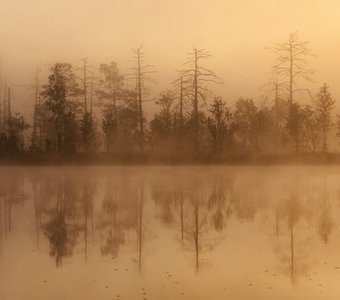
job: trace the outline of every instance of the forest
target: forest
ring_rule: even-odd
[[[255,157],[286,157],[290,155],[307,156],[339,156],[335,153],[329,153],[329,141],[340,135],[340,116],[335,114],[335,101],[327,83],[322,84],[315,95],[306,86],[312,79],[314,71],[309,66],[309,58],[314,55],[309,46],[309,42],[301,40],[296,32],[290,34],[287,40],[273,45],[271,49],[276,55],[266,86],[266,93],[259,105],[251,98],[233,99],[232,104],[213,92],[214,86],[223,84],[223,80],[212,70],[204,66],[213,55],[204,49],[194,48],[187,56],[171,85],[156,97],[151,97],[157,69],[146,62],[142,45],[134,50],[132,54],[134,65],[128,74],[122,74],[116,62],[103,63],[98,66],[91,66],[87,58],[82,60],[82,66],[78,67],[66,62],[58,62],[50,66],[46,84],[40,85],[39,70],[37,68],[33,114],[31,120],[24,119],[22,112],[13,112],[11,106],[11,87],[6,84],[5,75],[0,76],[0,151],[1,161],[56,162],[63,160],[129,162],[167,162],[172,163],[245,161]],[[150,117],[146,117],[145,102],[155,102],[158,111]],[[301,97],[309,98],[309,104],[301,104]]]

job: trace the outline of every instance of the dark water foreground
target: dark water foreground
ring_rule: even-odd
[[[317,299],[340,300],[340,171],[338,167],[150,167],[16,167],[0,168],[0,300],[85,299],[250,299]]]

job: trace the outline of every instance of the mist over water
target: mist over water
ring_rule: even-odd
[[[121,167],[1,168],[0,197],[0,298],[5,300],[30,299],[202,299],[208,298],[219,299],[337,299],[340,293],[338,279],[340,270],[338,222],[339,216],[339,175],[336,167],[196,167]]]
[[[179,300],[225,300],[340,300],[340,294],[340,184],[340,100],[340,35],[339,0],[209,0],[58,0],[0,0],[0,300]]]

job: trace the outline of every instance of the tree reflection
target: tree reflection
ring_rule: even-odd
[[[200,257],[203,250],[211,251],[221,240],[222,236],[214,234],[214,232],[222,232],[221,224],[226,224],[225,217],[228,216],[228,210],[225,206],[226,203],[225,198],[225,193],[224,189],[220,189],[218,198],[213,199],[217,200],[214,204],[215,207],[211,207],[212,203],[210,201],[210,212],[209,209],[209,200],[212,199],[207,190],[201,186],[201,188],[197,188],[189,194],[189,199],[192,211],[192,218],[189,214],[187,225],[186,234],[186,239],[189,243],[193,242],[195,255],[195,268],[197,273],[199,271],[201,258]],[[221,219],[217,220],[217,227],[216,224],[216,211],[218,214],[222,211],[226,211],[227,214],[220,214]],[[213,225],[211,228],[208,221],[211,217],[213,221]],[[210,213],[212,210],[212,216]]]
[[[180,231],[180,235],[182,244],[184,243],[184,229],[185,229],[184,225],[185,207],[185,201],[186,199],[185,194],[182,189],[179,189],[178,192],[175,192],[175,205],[178,211],[179,208]]]
[[[34,210],[35,221],[36,239],[37,249],[39,249],[40,239],[41,216],[42,212],[42,204],[43,206],[42,199],[42,180],[39,175],[38,177],[33,177],[31,181],[33,194]]]
[[[110,255],[113,259],[118,256],[121,245],[125,244],[126,240],[126,236],[129,230],[133,230],[136,232],[137,256],[136,262],[137,260],[138,269],[142,270],[142,258],[144,239],[145,239],[144,234],[145,229],[144,222],[144,187],[142,182],[137,183],[123,176],[122,178],[108,179],[106,185],[106,192],[97,226],[101,233],[101,243],[100,250],[102,255]]]
[[[207,181],[197,175],[191,180],[181,177],[166,176],[165,178],[159,179],[152,184],[151,195],[159,212],[157,215],[164,225],[171,227],[173,225],[180,230],[180,241],[185,249],[193,250],[195,255],[195,268],[197,272],[200,269],[201,255],[202,250],[212,250],[215,246],[223,237],[216,233],[222,233],[232,212],[232,181],[228,179],[215,177]]]
[[[187,186],[181,181],[177,179],[177,180],[171,177],[164,180],[158,180],[153,182],[151,189],[151,196],[154,201],[156,205],[157,211],[157,216],[165,226],[170,227],[175,224],[176,230],[178,230],[178,222],[179,224],[180,238],[182,245],[184,242],[184,237],[185,219],[187,218],[186,211],[186,203],[188,199],[188,195]]]
[[[6,239],[8,233],[11,232],[13,225],[13,217],[12,219],[13,212],[13,208],[18,207],[23,207],[24,203],[27,198],[27,196],[24,191],[24,180],[23,176],[19,173],[15,172],[10,172],[1,179],[1,190],[0,192],[3,203],[2,209],[3,211],[3,220],[5,235]]]
[[[92,180],[86,179],[83,182],[81,189],[81,201],[84,218],[84,249],[85,259],[87,259],[88,245],[88,221],[90,217],[91,219],[91,227],[92,237],[93,235],[93,200],[95,189],[95,185]]]
[[[284,273],[289,269],[289,274],[292,284],[295,284],[298,276],[307,275],[308,271],[308,261],[306,253],[303,252],[308,245],[309,238],[303,237],[303,233],[308,234],[308,217],[307,219],[308,213],[306,205],[298,194],[291,194],[288,198],[284,200],[282,207],[282,216],[286,221],[286,232],[283,232],[282,238],[276,241],[277,246],[276,247],[277,251],[280,256],[280,261],[281,261]],[[297,239],[298,237],[297,232],[299,231],[300,243]]]
[[[114,258],[117,257],[119,250],[119,246],[124,243],[125,239],[123,231],[121,222],[119,218],[120,206],[122,198],[121,199],[122,194],[117,191],[112,191],[109,187],[109,183],[107,186],[108,190],[103,203],[101,218],[98,228],[102,231],[103,239],[104,241],[101,246],[101,253],[104,255],[110,255]]]
[[[325,186],[324,186],[321,197],[320,202],[320,211],[318,225],[318,232],[321,239],[325,244],[327,244],[329,240],[331,234],[335,226],[333,219],[332,221],[331,210],[331,206],[329,198],[329,193]]]
[[[56,266],[58,267],[62,265],[62,261],[64,257],[72,255],[74,246],[75,246],[81,227],[76,223],[77,219],[73,216],[76,216],[76,203],[78,199],[77,191],[77,187],[71,179],[67,178],[68,179],[59,179],[57,185],[56,195],[53,195],[52,207],[48,208],[45,212],[48,217],[48,221],[43,226],[45,235],[48,239],[50,244],[50,255],[55,258]]]
[[[11,173],[8,177],[4,176],[0,181],[0,240],[6,236],[17,223],[18,217],[13,208],[23,206],[32,212],[32,229],[37,233],[34,241],[37,247],[47,241],[49,245],[49,252],[58,267],[62,265],[63,259],[72,256],[75,252],[88,258],[90,246],[104,256],[116,258],[129,247],[133,248],[133,259],[139,271],[143,269],[145,262],[145,245],[150,236],[148,230],[161,234],[164,226],[175,238],[167,242],[177,241],[181,251],[188,253],[192,264],[197,272],[204,268],[204,255],[209,256],[216,245],[222,241],[227,230],[234,230],[245,220],[249,226],[259,227],[258,236],[268,229],[279,263],[280,271],[289,277],[294,285],[298,278],[307,275],[310,267],[310,260],[307,254],[311,248],[309,241],[313,238],[320,240],[326,245],[329,241],[335,227],[334,200],[332,192],[336,192],[336,188],[320,183],[320,177],[315,180],[287,178],[280,182],[283,177],[269,178],[258,178],[252,173],[236,175],[231,172],[227,174],[221,172],[186,174],[169,173],[162,176],[151,176],[144,178],[141,173],[133,174],[129,172],[112,176],[106,174],[103,178],[89,174],[85,179],[73,171],[69,173],[26,174],[24,177],[17,173]],[[99,234],[100,239],[94,239],[94,232]],[[147,202],[149,195],[153,201]],[[156,218],[156,222],[152,222],[150,218]]]
[[[172,224],[174,221],[174,217],[173,208],[177,199],[177,194],[176,192],[177,184],[171,185],[165,182],[161,182],[163,183],[153,184],[151,191],[151,195],[156,205],[159,209],[159,217],[162,222],[166,224]]]
[[[139,271],[141,270],[142,266],[142,254],[144,235],[143,212],[144,210],[144,188],[143,184],[142,184],[139,190],[139,195],[137,205],[137,213],[136,211],[137,217],[137,228],[136,226],[137,233],[138,253],[138,263]]]
[[[228,219],[229,219],[232,213],[232,182],[230,178],[226,178],[223,182],[221,179],[215,179],[213,183],[213,187],[208,200],[208,207],[212,214],[211,218],[213,224],[216,231],[221,232],[226,227]]]

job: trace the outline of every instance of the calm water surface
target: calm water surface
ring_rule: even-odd
[[[340,167],[291,167],[110,167],[0,168],[0,300],[93,299],[265,299],[315,299],[340,300]]]

